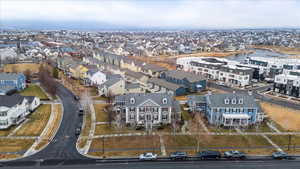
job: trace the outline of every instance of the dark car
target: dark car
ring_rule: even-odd
[[[76,101],[80,100],[80,97],[76,95],[74,95],[74,100],[78,100]]]
[[[286,153],[281,151],[279,151],[272,153],[273,160],[274,159],[294,159],[294,158]]]
[[[246,154],[243,152],[238,151],[234,150],[230,151],[228,151],[224,153],[224,158],[233,159],[245,159],[246,158]]]
[[[75,130],[75,136],[79,136],[81,132],[81,128],[77,127]]]
[[[205,151],[199,152],[197,154],[197,158],[198,156],[201,160],[210,159],[220,159],[221,157],[221,156],[220,152],[216,151],[215,151],[207,150],[209,151]]]
[[[186,160],[188,157],[186,152],[172,152],[170,155],[170,159],[173,160]]]
[[[83,107],[80,105],[79,107],[79,111],[78,115],[81,116],[83,115],[84,111]]]

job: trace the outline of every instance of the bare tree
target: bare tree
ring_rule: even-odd
[[[38,77],[41,85],[45,88],[47,92],[53,96],[55,96],[57,92],[57,83],[54,78],[50,75],[50,73],[47,68],[42,65],[39,68],[39,70]]]
[[[26,78],[26,79],[30,81],[32,76],[32,73],[30,69],[26,69],[24,72],[24,74]]]

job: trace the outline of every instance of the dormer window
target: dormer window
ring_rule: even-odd
[[[243,104],[243,99],[239,99],[238,103],[241,104]]]
[[[227,98],[224,100],[225,104],[229,104],[229,99]]]
[[[167,98],[163,98],[162,102],[164,103],[162,104],[167,104]]]
[[[231,100],[232,104],[236,104],[236,99],[234,98]]]
[[[135,103],[135,99],[134,98],[130,98],[130,104],[134,104]]]

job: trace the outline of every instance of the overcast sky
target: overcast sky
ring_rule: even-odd
[[[151,28],[155,27],[176,28],[228,28],[251,27],[300,27],[300,0],[206,0],[97,0],[6,0],[0,0],[0,20],[7,21],[21,20],[30,22],[34,21],[55,22],[71,21],[69,22],[96,22],[129,27],[138,27]]]

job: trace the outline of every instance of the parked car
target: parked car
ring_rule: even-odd
[[[80,97],[76,95],[74,95],[74,100],[78,100],[76,101],[80,100]]]
[[[221,86],[226,86],[224,82],[220,81],[219,81],[215,83],[218,85]]]
[[[153,153],[149,152],[148,153],[140,154],[139,156],[139,160],[145,161],[149,161],[156,160],[157,159],[157,155]]]
[[[186,152],[172,152],[170,155],[170,159],[173,160],[186,160],[188,157]]]
[[[75,136],[79,136],[81,132],[81,128],[77,127],[75,130]]]
[[[293,159],[293,157],[282,151],[278,151],[273,153],[272,154],[273,159]]]
[[[245,159],[246,158],[246,154],[243,152],[238,151],[234,150],[230,151],[228,151],[224,153],[224,158],[233,159]]]
[[[83,107],[80,105],[79,107],[79,111],[78,115],[81,116],[83,115],[84,111]]]
[[[198,152],[197,154],[197,158],[198,156],[201,160],[210,159],[220,159],[221,157],[221,156],[220,152],[216,151],[207,150],[207,151]]]

